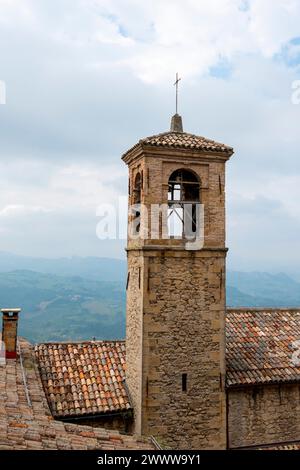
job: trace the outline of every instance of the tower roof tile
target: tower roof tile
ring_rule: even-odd
[[[233,152],[233,148],[222,143],[200,136],[184,132],[179,132],[169,131],[163,133],[143,138],[135,145],[128,150],[123,156],[123,158],[139,146],[146,147],[161,147],[170,148],[187,149],[205,152],[220,153],[226,154],[230,156]]]

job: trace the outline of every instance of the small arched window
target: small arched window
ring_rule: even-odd
[[[169,208],[168,215],[169,235],[177,238],[190,237],[196,234],[197,228],[197,205],[200,201],[200,182],[198,176],[191,171],[183,169],[179,169],[172,173],[168,182],[168,200]]]
[[[141,200],[142,182],[142,176],[140,172],[138,172],[135,177],[134,182],[134,192],[133,190],[134,205],[138,205],[139,206],[134,208],[135,213],[134,218],[136,220],[136,224],[135,229],[138,234],[140,231],[140,209],[139,205],[141,204]]]
[[[134,184],[134,203],[137,204],[141,203],[141,198],[142,180],[141,173],[137,173],[135,177]]]

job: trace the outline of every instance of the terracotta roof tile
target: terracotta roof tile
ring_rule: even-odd
[[[35,347],[35,351],[44,388],[52,414],[56,417],[93,414],[102,414],[108,412],[122,412],[132,409],[125,383],[125,343],[122,341],[100,342],[68,343],[52,343],[40,344]],[[79,377],[78,383],[74,384],[73,376]],[[67,363],[72,364],[67,369]],[[99,377],[95,381],[95,375]],[[101,360],[96,359],[101,356]],[[64,374],[59,372],[64,370]]]
[[[114,450],[139,449],[154,449],[153,445],[147,438],[143,439],[135,436],[120,434],[116,431],[112,431],[101,428],[71,424],[55,421],[51,415],[37,368],[33,351],[29,343],[22,341],[21,347],[25,368],[24,372],[29,396],[33,406],[28,405],[26,398],[21,366],[19,360],[9,360],[6,365],[0,367],[0,450],[27,449],[39,450],[50,449],[55,450],[59,449],[88,450],[99,449],[103,450],[108,448]]]
[[[249,447],[243,447],[239,449],[248,450],[253,450],[258,451],[256,450],[262,451],[260,450],[271,451],[281,451],[300,450],[300,441],[292,441],[288,442],[276,443],[258,445]]]
[[[300,346],[297,342],[300,338],[300,309],[245,309],[227,309],[226,328],[226,340],[227,344],[226,353],[227,384],[229,387],[245,385],[268,384],[286,382],[300,382],[300,360],[297,361],[297,352]]]
[[[173,148],[188,149],[197,151],[222,153],[231,155],[233,152],[233,148],[221,143],[208,139],[204,137],[184,132],[175,132],[170,131],[143,138],[123,155],[123,158],[139,146],[144,147],[158,147]]]

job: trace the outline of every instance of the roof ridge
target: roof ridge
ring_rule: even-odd
[[[48,345],[71,345],[76,344],[74,345],[83,344],[93,344],[122,343],[126,343],[126,339],[116,339],[114,340],[106,339],[104,340],[85,340],[79,341],[81,340],[75,341],[53,341],[37,343],[33,346],[36,347],[44,345],[50,346]]]
[[[184,132],[178,131],[174,131],[168,130],[170,131],[167,131],[142,138],[139,141],[139,143],[144,143],[146,139],[147,140],[155,138],[167,136],[167,135],[186,136],[191,137],[197,139],[203,140],[209,143],[212,143],[220,145],[229,149],[233,148],[219,141],[213,140],[215,139],[210,139],[202,135],[200,135],[183,131]]]
[[[256,313],[262,313],[291,312],[291,313],[300,312],[300,307],[226,307],[226,312],[228,312],[232,314],[235,313],[249,313],[247,312]]]

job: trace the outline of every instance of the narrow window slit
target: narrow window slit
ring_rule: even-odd
[[[187,373],[183,373],[182,376],[182,390],[183,392],[187,392]]]
[[[221,175],[219,175],[219,188],[220,196],[222,193],[222,188]]]
[[[130,273],[129,271],[127,275],[126,290],[128,290],[130,278]]]
[[[147,283],[147,290],[149,293],[150,289],[150,266],[148,266],[148,270]]]

